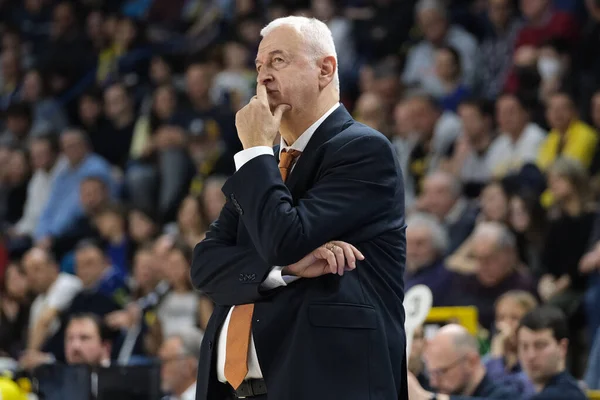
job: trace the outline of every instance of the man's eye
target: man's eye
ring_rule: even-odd
[[[282,62],[283,62],[283,59],[280,57],[275,57],[273,61],[277,63]]]

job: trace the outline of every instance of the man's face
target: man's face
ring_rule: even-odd
[[[553,95],[549,101],[546,114],[547,114],[547,119],[551,128],[561,131],[566,131],[566,130],[571,122],[575,117],[573,105],[570,99],[566,95]]]
[[[456,196],[453,194],[450,183],[440,176],[433,176],[425,178],[423,185],[423,189],[421,197],[425,211],[429,212],[441,220],[443,220],[455,205],[457,200]]]
[[[109,88],[108,88],[104,95],[105,106],[105,113],[108,118],[114,120],[120,117],[124,113],[128,111],[130,106],[129,101],[127,94],[123,88],[119,85],[115,85]]]
[[[100,250],[95,248],[90,247],[79,250],[75,255],[76,269],[77,275],[81,280],[85,288],[93,287],[100,279],[104,273],[107,266],[106,258]]]
[[[413,123],[413,127],[423,141],[431,138],[438,119],[437,113],[428,102],[420,99],[417,99],[410,103],[410,109],[411,119]]]
[[[67,328],[65,338],[65,355],[68,364],[85,364],[93,366],[99,366],[104,359],[108,359],[108,346],[103,342],[97,327],[91,319],[77,319],[70,322]]]
[[[518,352],[520,361],[522,366],[530,380],[535,384],[545,384],[552,377],[561,371],[564,367],[568,343],[567,339],[564,339],[559,342],[553,337],[552,329],[546,329],[539,331],[534,331],[525,327],[521,327],[518,332]]]
[[[549,5],[549,0],[520,0],[520,8],[523,14],[526,18],[530,20],[534,20],[540,18],[545,12]]]
[[[67,132],[62,134],[60,139],[61,141],[61,148],[66,157],[71,165],[76,165],[80,163],[83,159],[87,153],[87,148],[83,138],[77,133],[71,132]]]
[[[425,226],[415,225],[417,226],[408,226],[406,234],[407,246],[407,256],[406,263],[408,269],[413,271],[432,263],[436,257],[436,251],[433,245],[433,243],[430,230]]]
[[[51,149],[49,142],[45,140],[35,140],[31,142],[30,151],[32,166],[35,170],[47,170],[51,168],[54,162],[54,155]]]
[[[499,98],[496,104],[496,111],[497,121],[499,128],[502,133],[507,133],[515,135],[520,134],[522,128],[526,121],[527,116],[525,111],[520,105],[517,99],[512,96],[509,95]]]
[[[511,5],[509,0],[489,0],[488,11],[488,15],[491,22],[496,26],[500,27],[504,27],[508,21],[511,14]]]
[[[496,238],[490,237],[481,236],[474,238],[472,246],[473,257],[476,261],[477,265],[476,276],[480,283],[487,287],[493,287],[501,282],[508,274],[512,266],[510,260],[510,252],[505,249],[498,249]]]
[[[461,105],[458,109],[458,113],[461,119],[465,135],[470,142],[476,140],[480,138],[486,134],[486,127],[485,118],[481,114],[479,110],[475,107],[470,105]]]
[[[256,66],[258,74],[258,82],[264,84],[267,90],[269,103],[272,111],[280,104],[287,104],[291,106],[290,112],[295,112],[305,108],[314,107],[320,91],[320,69],[314,61],[309,56],[307,47],[293,28],[283,26],[275,29],[263,38],[260,44],[256,60]]]
[[[189,67],[186,73],[186,86],[188,95],[191,100],[200,101],[206,97],[210,88],[211,82],[211,77],[210,68],[206,65],[194,65]]]
[[[418,23],[426,39],[430,42],[436,45],[440,44],[445,38],[448,27],[448,21],[436,10],[431,9],[422,11],[418,16]]]
[[[44,293],[54,279],[53,268],[49,263],[49,261],[41,251],[34,250],[26,255],[23,260],[23,265],[27,280],[30,287],[34,293],[39,294]]]
[[[159,351],[158,355],[161,362],[161,382],[163,391],[169,392],[185,390],[182,386],[187,384],[189,377],[186,372],[193,370],[193,366],[188,366],[195,361],[189,357],[182,356],[182,344],[180,338],[169,338],[164,342]]]
[[[467,356],[459,353],[454,350],[451,343],[448,339],[440,340],[440,338],[434,338],[427,346],[424,355],[425,362],[429,373],[431,386],[441,393],[451,395],[462,395],[469,382],[469,378],[472,372],[469,366],[469,360]]]
[[[91,213],[96,210],[107,201],[108,196],[107,189],[105,184],[95,179],[88,179],[83,181],[80,185],[80,199],[82,207],[86,212]]]

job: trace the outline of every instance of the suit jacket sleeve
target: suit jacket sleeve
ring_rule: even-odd
[[[331,240],[343,240],[344,236],[356,232],[366,224],[389,218],[388,210],[403,198],[402,176],[393,148],[384,136],[372,134],[364,134],[355,138],[326,154],[316,182],[296,203],[281,178],[277,165],[271,156],[263,155],[250,160],[225,183],[223,190],[227,197],[233,200],[237,210],[260,256],[269,265],[289,265],[298,261],[313,250]]]
[[[272,268],[258,254],[252,246],[241,246],[236,244],[236,240],[239,217],[229,200],[223,208],[219,217],[210,227],[205,239],[195,246],[191,270],[191,276],[194,286],[205,293],[218,305],[236,305],[254,302],[267,293],[260,291],[260,285]]]

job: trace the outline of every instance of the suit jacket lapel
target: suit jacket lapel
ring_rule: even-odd
[[[311,172],[318,156],[318,148],[323,144],[332,138],[353,122],[353,119],[342,104],[329,116],[323,122],[317,129],[309,141],[306,147],[302,153],[287,180],[286,185],[292,194],[298,184],[305,181]],[[279,146],[276,146],[276,158],[279,159]]]

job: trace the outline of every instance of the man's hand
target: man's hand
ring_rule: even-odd
[[[340,241],[332,241],[318,248],[296,263],[285,267],[282,271],[282,275],[291,275],[306,278],[313,278],[328,274],[339,274],[341,277],[345,271],[350,271],[356,268],[356,259],[364,261],[364,257],[360,251],[350,244]]]
[[[283,113],[291,108],[288,104],[280,104],[272,114],[268,100],[267,89],[262,83],[257,86],[257,96],[253,97],[249,103],[236,113],[236,126],[239,138],[245,149],[258,146],[265,146],[272,147],[274,140],[278,133]]]
[[[52,363],[52,356],[49,354],[34,350],[27,350],[21,357],[19,360],[19,363],[22,368],[28,370],[32,370],[43,364]]]

